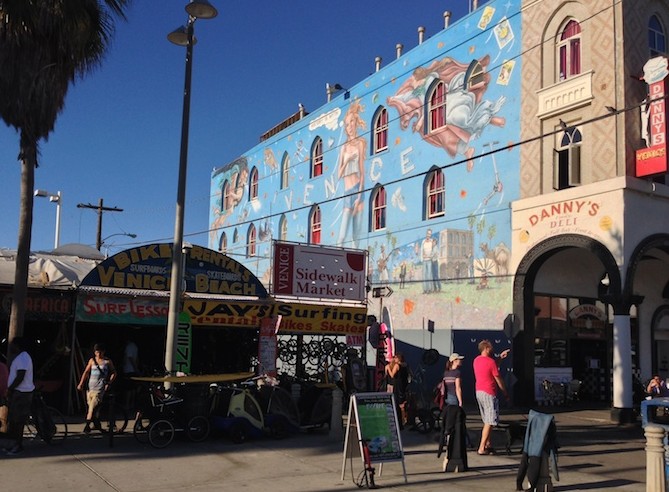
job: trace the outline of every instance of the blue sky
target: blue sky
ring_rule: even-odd
[[[406,52],[418,44],[417,27],[424,26],[426,39],[444,28],[443,11],[452,11],[451,23],[469,12],[469,0],[442,2],[431,0],[337,1],[291,0],[285,3],[268,0],[226,2],[211,0],[220,13],[215,19],[196,21],[195,30],[198,42],[194,48],[186,210],[184,232],[186,241],[207,246],[210,174],[212,169],[228,163],[258,143],[260,135],[296,111],[300,102],[311,113],[326,102],[325,83],[353,86],[374,71],[374,57],[382,56],[382,66],[395,58],[395,44],[402,43]],[[127,22],[118,22],[114,41],[102,66],[70,88],[64,108],[48,141],[42,143],[35,188],[62,193],[60,244],[79,243],[95,246],[98,213],[76,204],[97,204],[102,197],[105,207],[119,207],[124,211],[103,213],[102,238],[110,236],[101,249],[111,254],[132,245],[153,242],[169,242],[173,239],[186,50],[167,41],[166,34],[186,22],[185,1],[149,2],[138,0],[129,8]],[[0,247],[16,249],[19,206],[20,168],[18,161],[18,133],[3,123],[0,127],[0,164],[4,184],[0,199]],[[46,252],[54,247],[56,205],[43,198],[35,198],[32,249]],[[138,234],[135,240],[121,234]]]

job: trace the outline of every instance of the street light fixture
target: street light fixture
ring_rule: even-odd
[[[196,41],[194,34],[194,24],[197,19],[210,19],[216,17],[218,12],[207,0],[191,0],[185,9],[188,14],[188,20],[187,25],[174,31],[167,36],[168,40],[177,45],[186,47],[186,62],[182,122],[181,142],[174,237],[172,248],[172,265],[170,279],[170,291],[165,354],[165,367],[171,373],[175,372],[176,337],[179,314],[181,310],[181,288],[184,270],[183,257],[183,243],[184,213],[187,167],[191,82],[193,47]]]
[[[55,234],[54,249],[59,247],[60,228],[61,212],[61,208],[62,198],[61,191],[56,192],[58,193],[53,194],[45,190],[37,189],[33,192],[35,197],[48,197],[50,202],[56,203],[56,223]]]
[[[128,233],[122,232],[124,233],[115,233],[108,236],[101,240],[101,246],[104,245],[107,240],[108,239],[112,237],[119,236],[126,236],[134,239],[135,237],[136,239],[137,235],[132,233]]]

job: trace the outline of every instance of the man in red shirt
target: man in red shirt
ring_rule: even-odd
[[[498,386],[507,401],[509,396],[499,372],[492,345],[489,340],[482,340],[478,346],[480,354],[474,359],[473,366],[475,381],[476,396],[483,424],[481,439],[478,450],[478,455],[488,455],[494,453],[490,444],[490,436],[492,427],[498,425],[499,413],[499,404],[497,396]],[[500,355],[500,359],[506,358],[510,350],[505,350]]]

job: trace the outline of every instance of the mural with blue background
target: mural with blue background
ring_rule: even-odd
[[[315,205],[321,212],[320,243],[367,250],[369,254],[368,276],[373,286],[388,284],[394,292],[382,304],[392,315],[393,329],[422,330],[426,319],[434,320],[438,328],[469,329],[500,329],[512,303],[512,279],[509,275],[511,235],[511,202],[519,198],[519,189],[520,89],[520,0],[492,1],[433,36],[351,88],[337,93],[333,100],[254,147],[238,159],[212,172],[209,248],[224,251],[256,274],[267,287],[271,279],[271,239],[308,243]],[[427,131],[430,120],[426,99],[438,82],[443,81],[446,124],[437,131]],[[431,171],[442,170],[444,192],[437,197],[437,213],[429,217],[426,190]],[[388,112],[387,149],[374,154],[374,121],[382,107]],[[386,193],[385,227],[373,228],[373,197],[381,185]],[[312,178],[312,146],[319,137],[322,142],[322,174]],[[255,256],[247,256],[250,228],[255,229],[256,245]],[[369,312],[381,312],[379,301],[370,299]],[[257,198],[249,199],[256,191],[249,184],[257,172]]]

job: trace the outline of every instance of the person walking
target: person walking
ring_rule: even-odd
[[[489,340],[482,340],[478,346],[480,354],[473,360],[473,368],[475,379],[476,396],[483,424],[480,443],[478,450],[478,455],[486,455],[495,454],[490,442],[491,431],[493,427],[498,425],[499,417],[499,402],[497,396],[497,388],[501,391],[508,402],[509,396],[502,379],[500,375],[492,344]],[[503,359],[508,356],[509,350],[504,350],[498,358]]]
[[[3,450],[8,456],[17,455],[23,452],[23,429],[31,410],[33,392],[35,388],[33,380],[33,364],[32,359],[27,351],[27,341],[22,337],[16,337],[10,342],[9,351],[10,364],[7,390],[8,398],[8,437],[13,440],[13,444]]]
[[[88,381],[86,397],[87,397],[87,408],[86,423],[84,429],[84,433],[88,434],[91,430],[91,423],[98,430],[102,430],[99,419],[98,412],[98,408],[104,396],[104,393],[109,390],[116,377],[116,371],[113,362],[105,356],[105,348],[103,344],[94,344],[94,356],[89,360],[81,378],[79,385],[77,386],[78,390],[83,390],[86,381]]]
[[[395,397],[396,410],[399,420],[400,429],[403,429],[408,420],[407,407],[407,393],[409,381],[409,369],[402,353],[396,353],[386,367],[386,373],[389,379],[392,383],[392,392]]]

